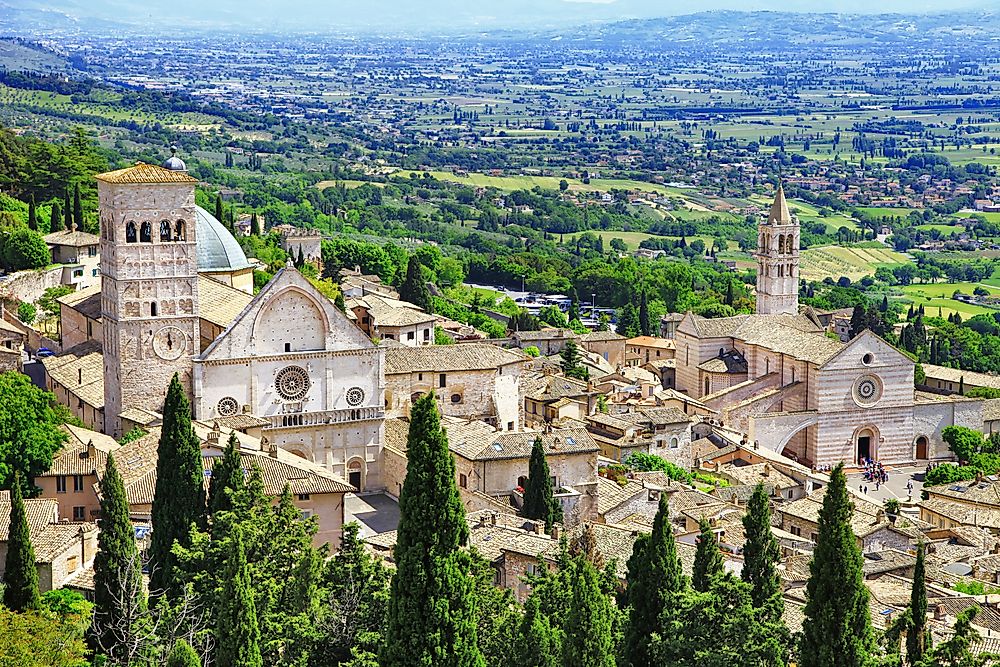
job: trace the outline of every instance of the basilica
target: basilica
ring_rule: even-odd
[[[780,185],[768,215],[758,229],[756,314],[708,320],[688,312],[677,326],[674,339],[676,352],[676,388],[701,401],[731,429],[743,433],[756,444],[818,467],[873,458],[892,464],[952,456],[940,435],[943,428],[952,424],[983,429],[982,401],[961,396],[945,396],[914,390],[914,362],[867,329],[845,344],[831,337],[811,309],[799,309],[799,224],[791,214]]]

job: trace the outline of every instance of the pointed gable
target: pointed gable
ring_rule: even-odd
[[[230,325],[199,357],[204,360],[240,358],[306,351],[337,351],[374,348],[374,344],[325,296],[321,293],[300,273],[291,266],[279,271],[233,321]]]
[[[902,365],[908,367],[911,372],[915,362],[903,353],[880,337],[869,330],[865,329],[847,343],[835,354],[828,359],[819,367],[823,370],[830,370],[851,369],[855,370],[889,368]],[[866,355],[871,355],[870,359],[866,359]]]

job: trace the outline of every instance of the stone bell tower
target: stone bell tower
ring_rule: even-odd
[[[198,286],[194,187],[197,181],[186,173],[184,162],[173,156],[162,167],[140,163],[128,168],[97,175],[101,230],[101,255],[105,420],[105,432],[113,437],[122,437],[122,412],[135,407],[160,412],[171,376],[177,373],[190,396],[193,355],[199,352]]]
[[[780,183],[766,221],[759,225],[757,254],[756,314],[798,314],[799,269],[800,253],[800,229],[797,219],[791,217],[782,187]]]

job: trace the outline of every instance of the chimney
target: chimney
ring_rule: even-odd
[[[770,473],[771,469],[769,463],[765,463],[763,467],[763,473],[762,473],[764,477],[768,477]]]
[[[553,524],[550,535],[552,539],[558,541],[560,537],[559,527],[557,524]]]
[[[975,483],[978,483],[977,484],[981,482],[983,478],[982,473],[982,471],[978,470],[977,469],[975,476]]]
[[[492,525],[496,526],[498,522],[498,514],[497,512],[493,512],[490,516],[490,520],[491,524]]]
[[[78,368],[78,385],[83,385],[82,368]]]
[[[92,440],[89,440],[87,444],[86,451],[86,458],[91,459],[96,458],[96,448]]]
[[[946,616],[945,609],[944,605],[939,604],[934,607],[934,619],[940,621],[944,620],[945,616]]]
[[[536,521],[533,524],[533,530],[536,535],[545,535],[545,526],[544,522]]]
[[[269,444],[268,454],[271,458],[278,459],[278,447],[275,441]]]
[[[207,442],[212,445],[218,445],[220,438],[220,431],[219,426],[217,422],[213,422],[212,428],[208,434]]]

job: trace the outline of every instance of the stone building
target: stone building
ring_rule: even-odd
[[[798,221],[791,217],[782,187],[780,184],[766,221],[758,227],[758,247],[755,255],[758,266],[756,298],[756,312],[761,315],[780,314],[798,314],[800,231]]]
[[[374,339],[395,341],[402,345],[410,347],[435,344],[434,327],[438,318],[411,303],[375,294],[369,294],[363,297],[348,299],[345,304],[348,314],[362,331]]]
[[[82,289],[97,283],[100,273],[99,269],[100,259],[99,248],[100,240],[98,236],[79,230],[73,225],[72,229],[55,231],[43,237],[50,250],[53,263],[63,265],[62,285],[71,285],[76,289]]]
[[[444,346],[425,346],[414,348],[395,346],[385,348],[386,361],[385,380],[385,404],[389,416],[407,416],[412,403],[421,395],[431,391],[437,395],[442,415],[467,419],[482,420],[502,430],[519,431],[522,424],[520,411],[521,377],[526,358],[518,352],[504,349],[488,343],[464,343]]]
[[[641,407],[628,412],[608,414],[597,412],[586,417],[587,428],[600,446],[602,455],[616,461],[624,461],[633,453],[655,454],[685,469],[690,469],[695,465],[691,447],[691,418],[675,407]]]
[[[280,233],[282,248],[293,261],[297,261],[300,251],[306,262],[313,265],[318,271],[322,273],[322,235],[319,230],[306,228],[299,228],[284,224],[275,226],[271,230]]]
[[[611,331],[594,331],[580,335],[580,344],[583,349],[598,356],[615,368],[626,365],[626,337]]]
[[[54,457],[52,465],[46,472],[36,477],[33,483],[41,489],[40,497],[58,501],[58,516],[60,521],[96,521],[100,512],[100,506],[96,491],[99,473],[103,473],[106,467],[108,454],[117,450],[120,446],[115,440],[96,431],[67,424],[62,427],[67,433],[69,439]]]

